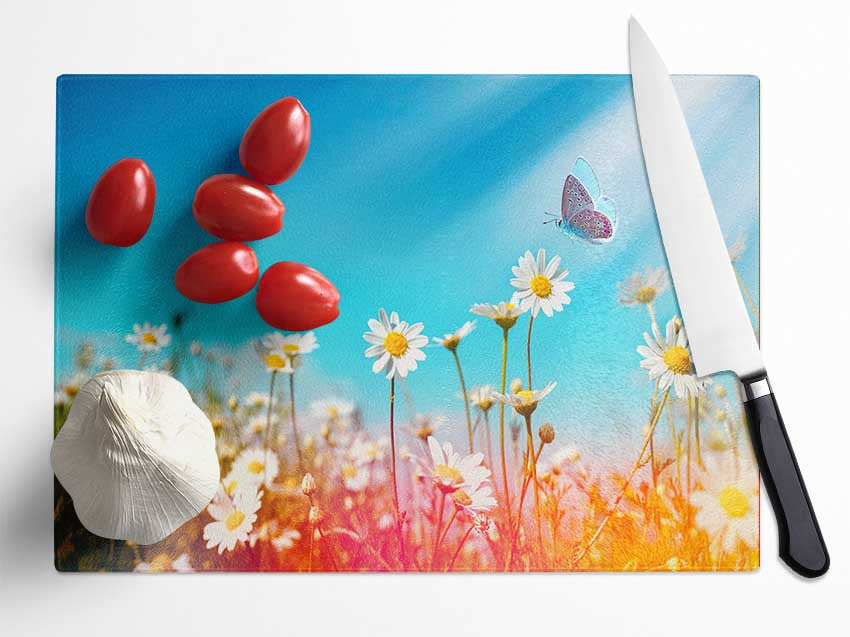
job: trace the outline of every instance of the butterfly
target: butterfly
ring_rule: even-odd
[[[554,222],[563,232],[593,244],[602,244],[610,242],[614,237],[617,227],[617,217],[613,200],[603,195],[596,175],[588,162],[583,157],[578,157],[570,173],[566,179],[563,191],[560,216],[550,213],[545,213],[554,218],[543,223]]]

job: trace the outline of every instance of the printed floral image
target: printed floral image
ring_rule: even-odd
[[[675,315],[659,327],[651,304],[668,289],[663,269],[632,274],[619,286],[621,304],[647,306],[647,331],[635,347],[634,367],[646,369],[647,421],[627,472],[583,461],[581,451],[561,442],[554,426],[535,417],[539,407],[560,389],[558,380],[532,384],[535,366],[530,356],[535,308],[554,321],[567,312],[567,292],[581,285],[565,281],[560,256],[525,252],[508,283],[526,295],[494,305],[470,304],[470,312],[493,320],[495,329],[476,333],[474,320],[431,341],[452,356],[426,355],[426,326],[378,307],[377,318],[365,318],[363,365],[384,378],[389,418],[383,431],[360,424],[356,399],[330,396],[300,406],[294,381],[324,349],[317,334],[262,334],[253,348],[260,355],[254,364],[270,378],[269,391],[247,390],[242,398],[208,387],[194,395],[210,417],[218,440],[222,484],[206,511],[154,548],[112,541],[101,567],[123,567],[142,572],[206,570],[666,570],[754,568],[758,562],[758,480],[739,409],[734,409],[722,384],[710,396],[708,380],[694,376],[684,327]],[[455,369],[463,408],[451,419],[420,413],[400,427],[395,407],[401,382],[415,374],[421,364],[442,366],[448,384]],[[492,383],[467,389],[458,354],[498,344],[521,321],[528,323],[516,355],[527,376],[506,386],[505,359],[493,361]],[[81,368],[56,388],[56,409],[66,409],[86,376]],[[59,562],[74,559],[76,530],[71,530],[56,552]],[[163,351],[169,347],[166,325],[151,331]],[[206,347],[194,339],[183,356],[196,358]],[[490,411],[499,405],[499,430],[490,434]],[[289,381],[284,397],[274,381],[282,373]],[[67,504],[60,495],[56,513],[68,515]],[[142,343],[135,328],[127,343]],[[510,449],[504,442],[508,420]]]
[[[238,571],[327,572],[749,571],[759,566],[759,480],[734,376],[697,377],[684,322],[665,261],[639,151],[627,76],[599,78],[388,78],[388,89],[363,78],[298,79],[299,98],[314,118],[316,137],[301,172],[273,189],[287,202],[286,223],[280,235],[255,243],[261,267],[282,259],[313,264],[333,278],[340,294],[338,319],[303,333],[274,330],[256,314],[255,293],[217,306],[190,302],[173,290],[173,273],[197,236],[167,238],[190,208],[197,175],[157,173],[157,187],[170,198],[142,242],[119,257],[65,229],[65,221],[85,207],[84,188],[61,187],[57,207],[57,306],[54,432],[59,432],[85,381],[104,369],[147,369],[179,379],[211,423],[220,467],[221,487],[206,508],[159,543],[147,546],[94,536],[81,526],[69,495],[55,482],[55,563],[58,570],[163,573]],[[707,177],[755,330],[758,324],[758,241],[757,182],[741,178],[727,195],[730,169],[757,176],[757,85],[751,77],[684,78],[683,108],[697,130],[716,101],[735,96],[723,131],[701,132],[713,161]],[[543,223],[561,204],[564,178],[578,156],[586,156],[617,206],[617,233],[607,244],[591,244]],[[85,86],[87,98],[60,104],[60,142],[73,130],[98,130],[91,94],[118,108],[129,85],[139,80]],[[68,143],[61,145],[59,178],[81,183],[100,173]],[[252,80],[267,91],[245,107],[237,90],[229,100],[249,112],[295,80],[271,77]],[[180,121],[182,84],[159,105]],[[191,89],[212,99],[221,85],[189,79]],[[352,98],[374,106],[375,114],[348,113]],[[238,140],[246,123],[240,120],[222,137]],[[81,91],[70,81],[63,90],[68,101]],[[533,136],[523,129],[531,112],[537,120]],[[201,113],[209,127],[227,118]],[[150,166],[178,166],[152,156]],[[414,90],[416,109],[401,98]]]

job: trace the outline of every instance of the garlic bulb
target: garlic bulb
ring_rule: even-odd
[[[151,544],[159,541],[204,509],[216,493],[220,477],[213,430],[210,422],[180,382],[168,375],[143,371],[119,370],[100,373],[84,384],[74,400],[67,420],[53,443],[50,460],[57,478],[70,495],[80,521],[91,533],[108,538],[130,540],[140,544]]]

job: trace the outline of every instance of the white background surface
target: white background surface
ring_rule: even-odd
[[[213,634],[428,635],[465,634],[720,635],[737,634],[848,634],[846,607],[850,588],[849,421],[848,412],[848,260],[850,253],[848,132],[850,9],[838,2],[770,3],[712,0],[700,2],[441,2],[298,2],[279,0],[255,7],[246,2],[15,2],[0,0],[0,220],[2,381],[0,431],[0,616],[4,634]],[[54,117],[55,77],[62,73],[540,72],[627,72],[626,21],[632,13],[642,21],[674,73],[751,73],[762,79],[762,345],[775,389],[832,554],[833,568],[821,581],[807,582],[792,576],[776,559],[776,528],[763,493],[762,569],[754,574],[474,576],[386,576],[202,575],[175,577],[56,574],[52,566],[51,473],[47,459],[51,436]]]

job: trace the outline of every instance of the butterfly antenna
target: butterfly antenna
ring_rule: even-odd
[[[560,216],[549,212],[544,212],[545,215],[552,217],[552,219],[547,220],[543,222],[544,225],[557,221],[558,217]]]

